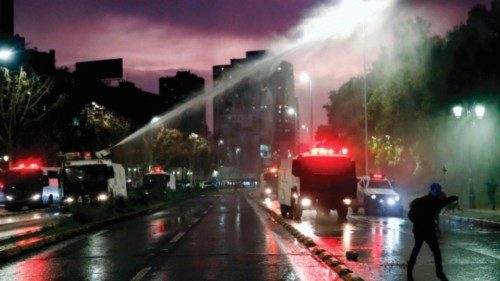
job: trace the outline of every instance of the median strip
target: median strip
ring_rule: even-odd
[[[292,235],[306,247],[316,258],[320,260],[326,265],[335,271],[343,280],[348,281],[363,281],[363,279],[351,270],[339,260],[335,258],[332,254],[328,252],[324,249],[317,247],[316,243],[309,237],[303,234],[297,229],[278,214],[261,202],[252,196],[249,197],[254,201],[258,206],[269,214],[277,223],[281,225]]]

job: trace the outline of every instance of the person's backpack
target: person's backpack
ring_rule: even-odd
[[[414,200],[410,203],[410,209],[408,213],[408,217],[412,223],[421,221],[426,211],[424,201],[424,197],[421,197]]]

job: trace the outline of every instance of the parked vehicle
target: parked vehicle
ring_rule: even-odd
[[[5,198],[5,209],[13,211],[20,210],[24,207],[33,208],[60,203],[62,194],[59,182],[59,177],[60,169],[56,167],[42,167],[36,163],[26,163],[22,162],[12,168],[3,175],[3,190]]]

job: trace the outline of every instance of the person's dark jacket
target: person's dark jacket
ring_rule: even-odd
[[[416,218],[413,222],[413,230],[419,232],[434,231],[436,227],[436,219],[440,212],[442,208],[451,203],[458,200],[458,196],[452,196],[444,198],[440,198],[432,195],[428,195],[419,198],[413,201],[411,205],[418,205],[415,210],[415,214]]]

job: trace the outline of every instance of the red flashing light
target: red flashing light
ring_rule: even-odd
[[[322,148],[312,148],[310,152],[311,154],[316,156],[316,155],[320,156],[329,155],[334,155],[335,153],[336,152],[332,149]]]
[[[84,159],[91,159],[92,157],[92,156],[91,152],[84,152],[83,155],[84,155]]]
[[[151,172],[154,173],[162,173],[165,171],[161,168],[163,167],[158,166],[156,166],[152,168]]]
[[[37,163],[31,162],[33,163],[28,164],[22,163],[20,163],[16,166],[10,169],[14,170],[29,169],[39,169],[40,167],[41,166]]]
[[[0,182],[0,189],[3,189],[4,187],[4,183],[2,182]]]
[[[347,155],[348,153],[348,149],[346,148],[342,148],[341,151],[342,156],[343,155]]]
[[[374,179],[382,179],[385,177],[380,173],[375,173],[374,175],[373,173],[371,177]]]
[[[278,169],[279,168],[273,167],[269,169],[269,172],[272,173],[277,173]]]

